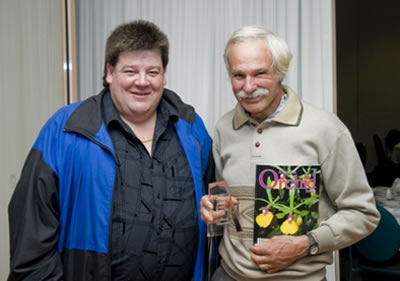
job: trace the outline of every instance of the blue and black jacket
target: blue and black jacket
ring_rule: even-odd
[[[27,158],[19,181],[9,205],[11,267],[8,280],[57,280],[74,281],[79,280],[92,281],[111,280],[110,237],[114,183],[118,168],[111,139],[103,122],[101,112],[101,101],[108,88],[104,88],[100,94],[83,101],[61,108],[49,120],[42,129]],[[189,163],[193,178],[198,216],[198,246],[193,281],[200,281],[204,279],[207,246],[206,227],[200,218],[200,199],[205,193],[205,185],[213,179],[214,168],[211,153],[211,140],[201,119],[190,105],[184,104],[176,94],[165,88],[162,98],[178,110],[179,118],[175,125],[177,134]]]

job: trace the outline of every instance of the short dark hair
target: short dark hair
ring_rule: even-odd
[[[108,84],[106,81],[107,69],[107,64],[113,66],[117,65],[120,54],[126,51],[158,49],[160,50],[163,67],[166,68],[169,60],[169,42],[167,37],[154,23],[143,20],[136,20],[129,23],[120,25],[111,33],[106,42],[105,57],[103,80],[103,86],[107,88]]]

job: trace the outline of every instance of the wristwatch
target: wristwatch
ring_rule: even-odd
[[[307,233],[306,235],[309,241],[309,255],[315,255],[317,254],[319,249],[318,244],[315,239],[311,233]]]

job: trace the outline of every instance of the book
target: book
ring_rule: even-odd
[[[269,165],[257,164],[256,169],[255,202],[254,213],[254,243],[261,243],[276,235],[291,235],[298,236],[306,233],[317,227],[318,219],[318,210],[321,173],[321,169],[319,165]]]

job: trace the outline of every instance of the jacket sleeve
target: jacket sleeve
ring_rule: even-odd
[[[8,207],[10,234],[10,271],[8,281],[21,280],[61,280],[63,277],[63,268],[59,252],[57,251],[59,219],[58,190],[58,182],[57,177],[53,170],[46,164],[42,157],[42,153],[36,149],[32,149],[27,158],[19,180]]]

